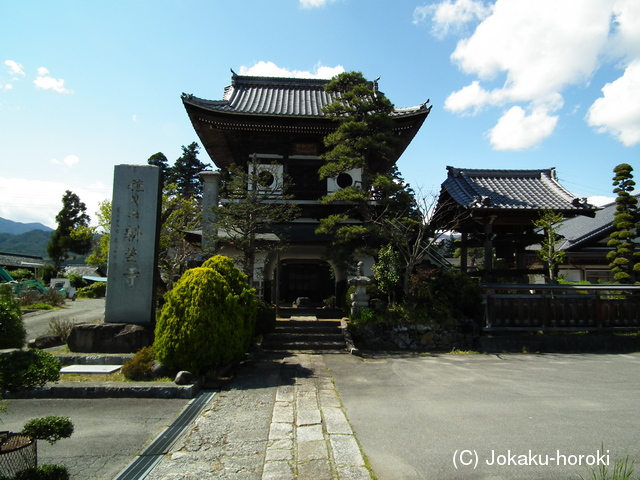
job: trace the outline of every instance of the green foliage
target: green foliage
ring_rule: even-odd
[[[33,230],[20,234],[0,233],[0,251],[5,252],[11,252],[16,254],[20,254],[43,257],[47,257],[46,248],[49,243],[52,231]]]
[[[393,134],[393,121],[391,115],[394,108],[392,103],[382,94],[377,91],[377,85],[365,79],[361,72],[345,72],[333,78],[324,88],[327,92],[335,95],[336,100],[323,108],[325,115],[338,123],[336,130],[325,137],[324,141],[327,151],[322,156],[326,163],[319,170],[321,178],[334,177],[351,169],[362,168],[363,178],[362,192],[368,192],[371,182],[368,174],[369,166],[374,163],[388,164],[393,155],[393,148],[396,143],[396,139]]]
[[[85,287],[80,288],[76,292],[78,298],[92,298],[92,299],[105,297],[106,291],[106,282],[96,282]]]
[[[40,298],[40,302],[45,303],[54,307],[59,307],[65,305],[65,295],[59,291],[49,287],[46,291],[41,294]]]
[[[606,244],[614,249],[607,254],[607,258],[610,262],[609,266],[617,283],[633,283],[640,275],[640,252],[636,251],[635,239],[639,236],[640,226],[640,210],[638,206],[638,199],[632,194],[635,184],[633,180],[632,167],[627,164],[620,164],[614,168],[613,184],[616,188],[612,192],[617,194],[613,225],[614,229],[610,236],[610,241]]]
[[[536,227],[543,229],[545,237],[541,243],[541,248],[538,254],[541,260],[547,264],[548,270],[548,274],[547,278],[550,283],[555,283],[557,280],[557,267],[565,260],[566,252],[556,250],[556,246],[560,241],[560,237],[557,233],[557,225],[563,221],[564,217],[562,213],[558,213],[551,210],[543,210],[540,214],[539,219],[533,222]]]
[[[412,298],[418,307],[426,309],[429,318],[440,319],[450,319],[459,320],[465,318],[480,321],[483,315],[482,296],[476,280],[458,271],[457,270],[435,269],[418,269],[416,273],[411,276],[410,283]]]
[[[592,468],[590,474],[586,479],[581,476],[581,480],[638,480],[640,477],[633,475],[635,468],[635,462],[628,456],[621,459],[614,459],[613,468],[609,469],[610,465],[603,464]]]
[[[0,358],[0,391],[5,390],[11,393],[17,393],[21,391],[28,390],[44,386],[48,382],[54,382],[59,380],[61,364],[59,360],[49,353],[36,349],[25,351],[15,351]]]
[[[92,242],[93,230],[89,228],[90,217],[86,213],[86,205],[80,201],[79,197],[68,189],[63,196],[62,201],[63,207],[55,218],[58,225],[57,229],[52,233],[49,244],[47,246],[47,253],[54,263],[56,269],[59,269],[63,261],[69,258],[69,253],[75,253],[81,255],[89,253],[92,246]]]
[[[186,198],[192,198],[201,196],[202,192],[202,183],[199,176],[199,172],[207,169],[207,165],[201,162],[197,157],[200,147],[195,141],[187,146],[182,146],[182,156],[175,161],[174,166],[168,169],[165,176],[165,184],[176,184],[179,197]],[[163,163],[161,159],[159,163]]]
[[[155,354],[153,346],[148,346],[139,350],[131,360],[126,362],[121,369],[121,371],[125,378],[132,381],[144,381],[152,379],[152,373],[151,369],[155,358]]]
[[[256,309],[254,291],[249,286],[245,275],[234,267],[231,258],[215,256],[208,260],[200,267],[188,270],[165,296],[165,303],[157,320],[154,348],[158,360],[170,369],[187,370],[195,374],[207,371],[239,359],[246,351],[253,337],[255,325]]]
[[[391,305],[395,289],[398,285],[401,279],[399,271],[400,267],[400,258],[398,252],[394,250],[393,245],[388,245],[379,250],[378,259],[376,263],[373,267],[374,277],[381,291],[388,295],[389,304]]]
[[[3,284],[0,288],[0,349],[13,348],[22,348],[25,342],[27,333],[24,324],[22,320],[22,316],[18,302],[14,299],[12,288]]]
[[[15,475],[12,480],[69,480],[70,476],[66,467],[61,465],[42,465],[38,467],[32,467],[22,470]]]
[[[48,416],[29,420],[23,427],[21,433],[32,438],[39,440],[44,440],[52,444],[63,438],[68,438],[74,433],[74,425],[69,417],[53,416]]]
[[[8,272],[14,280],[18,281],[32,279],[33,277],[33,271],[26,269],[16,269],[14,270],[8,270]]]
[[[258,234],[274,230],[272,226],[289,223],[299,216],[300,208],[295,203],[275,203],[276,198],[278,201],[292,199],[286,192],[291,186],[290,176],[278,174],[277,165],[260,163],[256,155],[245,165],[236,165],[223,174],[221,185],[222,196],[229,201],[211,208],[216,217],[217,239],[233,244],[242,254],[240,261],[244,272],[252,284],[256,252],[270,251],[284,246],[282,242],[265,242],[258,239]]]

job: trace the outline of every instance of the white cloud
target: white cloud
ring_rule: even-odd
[[[613,82],[606,84],[602,89],[603,96],[597,99],[592,105],[587,113],[586,120],[589,125],[597,128],[599,133],[610,133],[626,146],[632,146],[640,143],[640,60],[636,60],[626,68],[623,75]]]
[[[259,61],[251,67],[241,66],[239,70],[241,75],[257,76],[278,77],[309,78],[329,79],[336,75],[345,71],[343,67],[339,65],[335,67],[328,67],[317,64],[314,68],[313,72],[308,71],[290,70],[284,68],[278,67],[275,63],[271,62]]]
[[[34,81],[35,87],[44,90],[52,90],[58,93],[64,93],[62,94],[72,93],[72,91],[64,87],[65,81],[61,79],[56,79],[50,76],[48,70],[44,67],[38,67],[38,77]]]
[[[336,0],[298,0],[300,1],[300,5],[304,8],[314,8],[321,7],[329,3],[331,3]]]
[[[592,205],[598,206],[598,207],[606,205],[615,202],[615,197],[601,196],[593,196],[587,198],[587,202]]]
[[[491,12],[492,6],[484,6],[483,2],[474,0],[446,0],[438,4],[415,7],[413,18],[413,24],[421,23],[431,16],[433,19],[433,32],[437,37],[442,37],[451,32],[457,32],[462,31],[464,26],[472,22],[485,19]]]
[[[3,200],[0,206],[0,217],[14,221],[25,223],[39,222],[52,228],[57,228],[55,218],[62,207],[62,198],[66,190],[70,190],[77,195],[87,208],[86,212],[91,218],[94,226],[97,219],[96,214],[99,208],[99,203],[106,199],[110,199],[112,195],[111,188],[99,182],[92,185],[72,185],[59,182],[53,182],[19,178],[8,178],[0,177],[0,189],[3,193]]]
[[[543,107],[537,107],[529,114],[522,108],[518,106],[514,106],[509,109],[499,120],[497,124],[491,129],[488,135],[491,144],[495,150],[504,151],[509,150],[513,151],[526,149],[536,145],[552,134],[558,121],[558,117],[549,114],[549,110]]]
[[[78,157],[74,155],[67,155],[62,161],[55,159],[51,159],[51,163],[57,165],[65,165],[70,168],[77,164],[79,161],[79,157]]]
[[[590,124],[613,134],[625,145],[638,144],[640,107],[637,70],[633,66],[640,61],[640,2],[634,0],[496,0],[490,4],[476,0],[444,0],[436,4],[417,8],[414,13],[414,24],[430,16],[434,34],[456,33],[464,35],[463,26],[478,23],[472,33],[459,40],[450,58],[464,73],[474,77],[469,84],[451,93],[445,101],[445,110],[460,114],[475,114],[489,107],[506,107],[507,111],[488,136],[495,148],[516,143],[534,145],[552,133],[558,122],[558,106],[542,105],[550,98],[562,105],[562,93],[571,86],[587,86],[605,60],[627,68],[623,76],[603,87],[603,97],[594,103],[587,118]],[[524,124],[536,126],[529,139],[509,140],[500,132],[521,131]],[[623,95],[627,95],[626,103],[622,106]]]
[[[24,69],[23,71],[23,66],[12,60],[7,60],[3,63],[10,68],[9,69],[10,74],[15,75],[20,75],[24,76],[25,74]]]
[[[623,57],[636,58],[640,55],[640,3],[636,0],[616,0],[615,4],[613,8],[614,24],[615,28],[612,42],[614,46],[615,53]]]

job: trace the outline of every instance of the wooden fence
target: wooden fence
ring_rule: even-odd
[[[544,285],[530,284],[526,285],[486,284],[481,286],[485,295],[485,331],[589,331],[640,328],[640,286],[604,285]]]

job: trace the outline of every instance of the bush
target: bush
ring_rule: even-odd
[[[22,316],[19,305],[14,299],[11,287],[5,287],[0,290],[0,349],[13,348],[22,348],[25,342],[27,333],[22,320]]]
[[[411,276],[410,284],[412,299],[418,306],[426,309],[430,318],[442,321],[448,318],[453,320],[470,319],[480,321],[483,315],[482,296],[477,281],[465,274],[454,270],[436,269],[421,269]]]
[[[198,374],[239,359],[248,348],[253,337],[256,312],[254,290],[250,288],[246,276],[234,267],[231,258],[216,256],[208,260],[200,267],[188,270],[165,296],[165,303],[157,319],[154,347],[157,359],[165,366],[171,369],[185,370]]]
[[[35,388],[44,386],[47,382],[54,382],[60,379],[61,362],[49,353],[36,349],[32,349],[27,351],[15,351],[7,355],[0,357],[0,391],[5,390],[11,393],[17,393],[24,390],[30,390]]]
[[[40,302],[56,307],[65,305],[65,295],[53,288],[48,288],[45,292],[41,294]]]
[[[126,379],[134,381],[141,381],[150,380],[152,377],[151,367],[155,359],[155,353],[152,345],[141,349],[137,352],[132,360],[126,362],[123,366],[121,370],[122,373]]]
[[[30,420],[24,425],[21,433],[29,437],[39,440],[45,440],[52,444],[63,438],[68,438],[74,433],[74,426],[69,417],[49,416],[48,417],[38,418]]]
[[[102,282],[95,282],[95,283],[79,289],[76,292],[78,298],[92,298],[90,299],[100,298],[104,297],[106,293],[106,283]]]
[[[38,467],[32,467],[22,470],[15,475],[12,480],[69,480],[70,476],[66,467],[61,465],[43,465]]]
[[[75,325],[75,321],[67,318],[61,318],[55,317],[50,320],[47,333],[48,335],[60,337],[61,341],[66,344],[72,330]]]

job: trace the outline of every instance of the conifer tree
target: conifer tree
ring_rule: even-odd
[[[614,168],[613,184],[615,188],[613,192],[617,194],[613,225],[614,229],[610,236],[610,240],[607,245],[614,249],[607,254],[607,258],[610,262],[609,266],[614,275],[614,281],[618,283],[634,283],[640,276],[640,259],[636,250],[635,240],[638,236],[638,231],[640,219],[640,212],[638,208],[638,200],[632,193],[635,186],[632,173],[633,169],[629,164],[620,164]]]
[[[91,252],[93,231],[89,226],[90,218],[86,213],[86,205],[80,201],[79,197],[71,191],[67,190],[62,199],[63,207],[55,218],[58,225],[57,229],[52,233],[50,242],[47,246],[47,253],[54,263],[56,270],[59,269],[63,261],[69,258],[69,253],[74,253],[80,255],[84,255]]]

